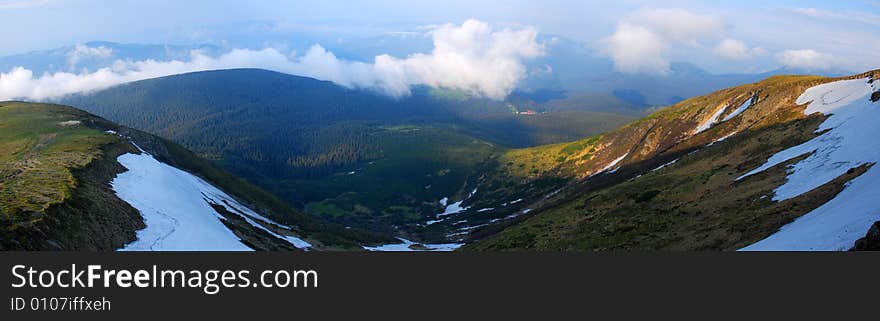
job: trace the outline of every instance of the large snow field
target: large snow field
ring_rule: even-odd
[[[144,152],[140,154],[123,154],[117,161],[129,170],[118,175],[111,183],[114,190],[119,197],[140,211],[146,223],[146,228],[137,231],[137,240],[126,245],[122,250],[127,251],[155,250],[159,251],[178,250],[193,250],[197,251],[214,250],[247,251],[251,249],[242,243],[238,237],[221,222],[224,218],[211,207],[209,202],[224,206],[231,212],[239,214],[251,224],[293,244],[298,247],[309,247],[308,243],[291,236],[281,236],[258,224],[255,220],[284,227],[269,220],[237,202],[230,196],[203,180],[189,173],[160,162],[148,153]]]
[[[869,97],[878,84],[868,84],[867,79],[837,81],[813,87],[805,91],[797,100],[798,104],[810,103],[804,112],[808,114],[819,112],[830,116],[817,130],[823,134],[811,140],[773,155],[765,164],[738,178],[738,180],[762,171],[801,155],[810,154],[807,158],[790,167],[786,183],[778,187],[774,192],[773,200],[780,201],[792,198],[814,189],[846,173],[849,169],[866,164],[876,164],[880,159],[880,103],[871,103]],[[864,236],[872,224],[880,219],[880,167],[874,165],[865,173],[847,183],[845,187],[835,198],[784,226],[777,232],[762,240],[746,247],[741,250],[846,250],[852,247],[855,241]]]

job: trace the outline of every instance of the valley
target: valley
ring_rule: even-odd
[[[512,99],[500,102],[430,89],[400,101],[305,78],[249,69],[179,75],[129,84],[90,94],[67,97],[64,102],[121,122],[123,126],[62,106],[7,103],[6,145],[2,186],[7,248],[91,248],[66,239],[63,232],[46,221],[47,214],[68,205],[83,188],[94,188],[106,201],[123,209],[115,229],[96,236],[115,240],[99,246],[135,250],[211,249],[274,250],[471,251],[742,250],[762,249],[850,250],[879,218],[872,211],[873,148],[856,138],[873,130],[869,123],[876,108],[877,71],[841,78],[810,76],[777,76],[687,99],[636,120],[628,116],[589,112],[543,111],[523,115],[516,106],[536,106],[535,102]],[[77,171],[106,168],[100,177],[86,179]],[[34,244],[12,243],[13,235],[32,235]],[[16,126],[30,122],[40,120],[32,133]],[[806,235],[825,235],[815,243],[803,242]],[[169,188],[178,188],[178,198],[163,196]],[[36,235],[52,232],[49,244]],[[182,146],[139,130],[158,133]],[[842,207],[852,216],[834,214]],[[42,178],[54,184],[34,184]],[[303,90],[319,94],[296,95]]]
[[[396,100],[371,92],[347,89],[331,83],[262,70],[241,69],[187,74],[132,83],[90,94],[67,97],[63,101],[119,123],[167,137],[313,216],[349,227],[358,227],[393,235],[403,234],[424,237],[424,224],[442,211],[441,198],[459,199],[469,180],[480,172],[490,160],[511,148],[563,141],[600,133],[630,121],[633,116],[581,111],[562,111],[530,116],[511,114],[507,105],[532,106],[536,104],[522,97],[511,98],[508,103],[471,97],[459,92],[423,88],[407,99]],[[429,240],[442,241],[446,238],[433,233]]]

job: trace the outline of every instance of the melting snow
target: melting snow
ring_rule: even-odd
[[[760,172],[798,156],[811,153],[807,158],[791,166],[787,182],[774,191],[773,200],[786,200],[800,195],[824,184],[847,172],[851,168],[880,161],[880,128],[877,121],[880,117],[880,104],[870,103],[869,97],[873,90],[864,78],[833,82],[813,87],[805,91],[797,100],[798,104],[810,103],[804,114],[819,112],[832,115],[819,127],[818,131],[828,131],[812,140],[773,155],[764,165],[744,175],[740,179]],[[835,198],[784,226],[776,233],[741,250],[846,250],[852,247],[855,241],[864,236],[871,225],[880,219],[880,168],[873,166],[865,173],[847,183],[845,187]]]
[[[230,230],[222,222],[223,218],[209,205],[208,201],[225,207],[232,212],[237,213],[249,223],[293,244],[301,248],[311,246],[304,241],[292,236],[282,236],[270,231],[254,220],[260,220],[286,228],[254,212],[237,202],[233,198],[196,176],[158,161],[146,152],[138,155],[128,154],[121,155],[117,161],[129,170],[120,174],[110,183],[119,197],[140,211],[146,223],[146,228],[137,231],[137,240],[126,245],[123,250],[251,250]]]
[[[440,217],[455,214],[464,211],[468,209],[468,207],[462,207],[463,200],[451,204],[445,207],[445,209],[443,213],[441,213],[437,214],[437,217]]]
[[[723,119],[722,122],[728,121],[729,120],[737,116],[743,112],[750,107],[753,97],[745,101],[740,107],[735,110],[730,114]]]
[[[721,142],[737,134],[737,132],[734,132],[719,138],[708,144],[705,146],[712,146],[717,143]]]
[[[421,251],[452,251],[464,245],[464,243],[427,244],[421,244],[427,249],[413,249],[409,247],[418,243],[399,237],[397,239],[403,243],[389,244],[372,247],[364,246],[363,249],[370,251],[385,251],[398,252]]]
[[[562,189],[558,189],[544,196],[546,197],[543,198],[548,199],[553,196],[557,195]]]
[[[655,171],[657,171],[668,166],[675,164],[679,159],[676,159],[672,161],[662,165],[652,170],[652,172]]]
[[[523,199],[521,198],[505,203],[503,203],[502,206],[506,206],[515,204],[523,201]]]
[[[461,204],[465,201],[463,200],[447,205],[448,201],[448,197],[444,197],[439,201],[441,205],[445,207],[444,212],[436,214],[435,218],[436,217],[441,219],[427,221],[425,225],[431,225],[444,220],[441,217],[459,213],[467,210],[470,207],[462,207]],[[475,195],[477,191],[475,187],[464,200],[469,199]]]
[[[625,157],[627,157],[629,153],[625,153],[625,154],[616,159],[606,166],[600,170],[596,172],[589,176],[594,176],[604,172],[612,168],[622,161]]]
[[[695,135],[697,133],[698,133],[702,132],[710,128],[715,124],[718,122],[718,118],[724,113],[728,106],[726,105],[725,105],[717,111],[708,119],[699,125],[696,129]]]

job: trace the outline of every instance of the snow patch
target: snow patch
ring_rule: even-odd
[[[616,159],[607,165],[603,168],[596,172],[589,176],[591,177],[597,175],[606,171],[614,167],[624,159],[627,157],[629,153],[625,153],[625,154]],[[616,169],[612,172],[612,173],[616,171]]]
[[[444,212],[442,213],[437,214],[437,217],[441,217],[458,213],[466,210],[470,207],[462,207],[463,200],[448,205],[447,207],[446,205]]]
[[[735,110],[730,114],[723,119],[722,122],[725,122],[737,116],[743,112],[750,107],[754,97],[751,97],[743,103],[740,107]]]
[[[722,142],[727,139],[737,134],[737,132],[734,132],[717,139],[710,143],[705,146],[708,146],[706,147],[715,145],[717,143]]]
[[[437,220],[430,220],[426,222],[426,225],[431,225],[444,220],[442,217],[454,214],[456,214],[467,210],[471,207],[462,207],[461,205],[464,201],[472,197],[476,194],[477,190],[475,187],[468,195],[465,199],[448,205],[447,204],[450,198],[446,197],[442,198],[439,202],[440,202],[441,206],[444,206],[444,212],[436,214]]]
[[[452,251],[464,245],[464,243],[427,244],[421,244],[426,249],[415,249],[411,248],[412,245],[419,244],[409,240],[398,237],[397,239],[403,243],[388,244],[372,247],[364,246],[363,249],[370,251],[381,251],[400,252],[423,251]]]
[[[718,118],[725,112],[728,106],[729,105],[726,105],[722,107],[717,111],[708,119],[699,125],[696,129],[695,135],[696,134],[702,132],[709,129],[710,128],[715,124],[718,122]]]
[[[831,115],[820,126],[818,131],[828,131],[814,139],[775,154],[763,165],[738,178],[738,180],[760,172],[806,153],[811,155],[790,167],[787,182],[774,190],[773,201],[779,201],[789,199],[814,189],[842,175],[852,168],[867,164],[875,164],[880,161],[880,127],[876,124],[880,116],[880,104],[870,103],[869,97],[873,90],[866,79],[837,81],[813,87],[805,91],[797,100],[798,104],[810,103],[804,114],[818,112]],[[875,165],[865,173],[847,183],[843,190],[831,200],[784,226],[776,233],[741,250],[845,250],[851,248],[856,240],[863,237],[873,222],[880,220],[880,170]]]
[[[652,172],[657,171],[671,165],[675,164],[679,159],[676,159],[672,161],[662,165],[652,170]]]
[[[562,189],[557,189],[546,195],[545,196],[544,198],[547,199],[556,195],[560,192],[561,192]]]
[[[503,203],[502,206],[506,206],[516,204],[523,201],[523,200],[524,199],[521,198],[508,202]]]

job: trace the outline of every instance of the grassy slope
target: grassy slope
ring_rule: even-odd
[[[134,239],[134,231],[144,226],[137,211],[114,196],[107,183],[117,173],[123,170],[115,161],[115,157],[127,150],[116,136],[104,133],[100,128],[106,128],[110,123],[71,108],[56,105],[1,102],[0,108],[0,200],[0,248],[15,249],[76,249],[107,250],[117,248]]]
[[[804,117],[802,107],[793,102],[806,88],[836,79],[808,76],[776,76],[761,82],[727,89],[705,96],[692,98],[653,114],[606,135],[581,141],[578,145],[556,145],[512,152],[506,156],[526,163],[518,166],[533,170],[511,176],[533,181],[548,177],[575,178],[561,194],[548,201],[536,203],[537,209],[524,221],[467,247],[472,250],[534,249],[553,250],[652,249],[735,249],[767,236],[777,228],[832,198],[847,181],[862,173],[865,168],[858,168],[834,182],[801,197],[778,203],[762,198],[784,182],[785,174],[783,166],[740,182],[732,180],[756,166],[778,151],[810,139],[823,116]],[[721,105],[730,104],[727,114],[752,96],[757,96],[757,102],[741,115],[699,134],[689,130],[708,117]],[[625,166],[615,174],[586,178],[613,159],[627,152],[631,154],[622,162]],[[708,148],[703,147],[716,139],[734,132],[743,133]],[[680,157],[678,163],[656,172],[650,170]],[[510,173],[509,169],[502,166],[494,172]],[[475,238],[489,235],[476,233]]]
[[[629,121],[633,117],[573,110],[534,116],[512,115],[501,102],[473,98],[456,91],[416,91],[410,98],[395,100],[368,92],[350,90],[325,82],[260,70],[228,70],[188,74],[131,83],[89,95],[69,97],[67,102],[128,126],[158,134],[182,145],[239,177],[244,178],[299,208],[348,225],[370,227],[386,232],[389,225],[408,225],[438,210],[437,199],[455,194],[488,156],[498,152],[498,148],[473,141],[488,141],[497,146],[526,146],[568,140],[609,130]],[[283,208],[276,199],[255,192],[250,185],[223,177],[212,177],[213,181],[239,195],[254,195],[257,203],[274,204],[270,208]],[[209,175],[216,170],[194,160],[191,170]],[[388,129],[409,124],[424,129],[410,133]],[[357,169],[366,169],[350,176],[344,174]],[[291,212],[285,208],[273,212]],[[189,160],[189,155],[177,155]]]
[[[66,106],[12,102],[2,102],[0,106],[0,172],[0,223],[1,228],[0,247],[12,249],[68,249],[113,250],[134,239],[135,231],[144,227],[140,213],[115,195],[108,183],[116,174],[125,170],[116,161],[116,157],[127,152],[138,152],[127,142],[103,131],[111,129],[130,137],[163,161],[200,176],[242,201],[276,219],[294,226],[296,235],[303,236],[321,249],[359,248],[358,243],[376,243],[389,241],[390,237],[355,229],[348,229],[307,216],[268,193],[228,173],[176,144],[142,132],[118,126],[100,118]],[[234,232],[255,239],[266,237],[249,226],[239,224]],[[261,240],[260,248],[279,248],[270,241]]]
[[[114,141],[115,137],[86,126],[80,122],[89,120],[83,114],[64,109],[58,109],[49,105],[32,105],[20,103],[4,103],[0,109],[0,190],[0,209],[4,215],[21,217],[36,212],[42,212],[52,205],[60,203],[69,198],[76,183],[72,173],[72,169],[81,168],[101,156],[101,147]]]

